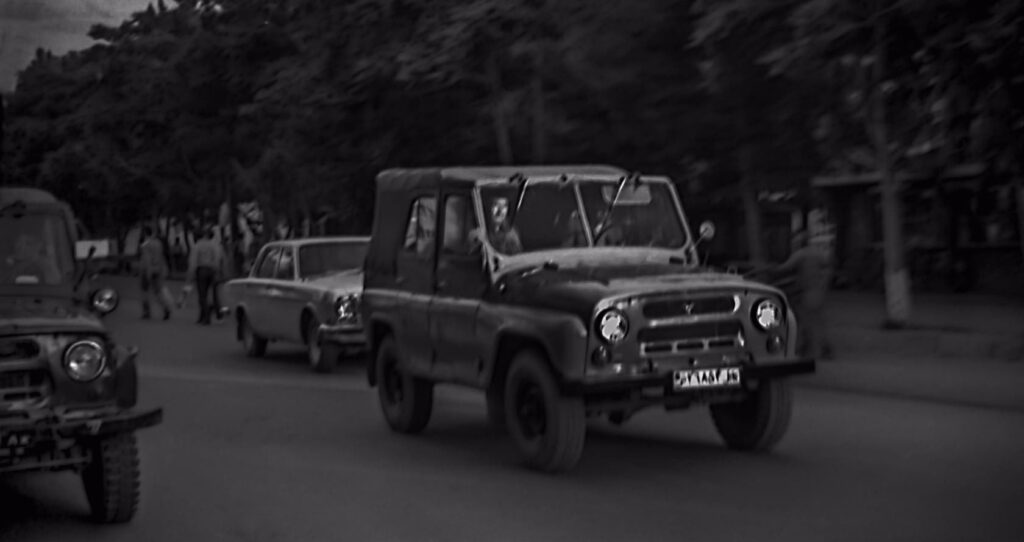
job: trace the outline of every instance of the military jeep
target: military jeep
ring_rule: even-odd
[[[415,433],[424,429],[431,417],[434,383],[460,384],[484,391],[490,422],[509,434],[528,466],[550,472],[572,469],[582,455],[588,417],[605,416],[618,425],[643,408],[658,406],[672,410],[708,404],[716,428],[728,447],[745,450],[768,450],[782,438],[790,422],[792,398],[789,376],[814,371],[815,360],[796,358],[797,322],[784,294],[772,287],[701,267],[696,248],[699,241],[713,236],[713,224],[704,225],[700,240],[692,236],[674,186],[668,178],[634,174],[609,166],[538,166],[530,167],[467,167],[385,170],[377,176],[373,234],[365,265],[362,311],[371,353],[366,370],[370,386],[376,386],[385,421],[397,432]]]
[[[136,349],[116,343],[99,318],[117,308],[117,293],[109,288],[90,289],[89,251],[77,259],[75,219],[70,207],[47,192],[28,188],[0,188],[0,475],[16,472],[72,470],[80,473],[94,520],[105,523],[124,523],[133,518],[138,504],[140,475],[135,430],[160,423],[162,409],[135,410],[137,399]]]

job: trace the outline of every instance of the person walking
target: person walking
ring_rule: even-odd
[[[806,231],[800,230],[793,235],[794,252],[785,262],[770,270],[773,275],[794,274],[796,291],[790,300],[796,311],[800,335],[798,348],[802,355],[831,360],[833,353],[827,330],[826,300],[833,273],[830,259],[824,247],[811,244]]]
[[[199,313],[198,324],[203,325],[210,325],[212,315],[216,314],[219,318],[221,308],[216,290],[219,276],[224,264],[224,257],[223,250],[214,238],[212,229],[205,229],[202,237],[194,247],[190,258],[189,275],[195,283],[199,301]],[[210,298],[212,294],[213,300],[212,305]]]
[[[151,315],[151,301],[154,296],[164,310],[163,319],[167,321],[171,317],[173,301],[165,283],[169,273],[169,269],[164,250],[163,243],[155,236],[151,227],[145,226],[142,231],[143,240],[139,248],[140,259],[139,261],[141,286],[143,294],[143,309],[142,319],[149,319]]]

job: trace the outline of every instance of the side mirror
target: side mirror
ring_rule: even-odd
[[[75,242],[75,251],[76,259],[81,260],[89,260],[95,258],[106,258],[110,256],[110,241],[106,239],[101,239],[97,240],[80,240]]]
[[[112,313],[117,307],[119,303],[119,296],[117,292],[110,288],[102,288],[93,292],[90,298],[90,307],[101,315],[106,315]]]
[[[700,240],[703,241],[711,240],[715,237],[716,229],[713,223],[709,221],[705,221],[700,224],[699,231]]]

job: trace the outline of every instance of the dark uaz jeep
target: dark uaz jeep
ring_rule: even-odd
[[[795,358],[797,326],[785,296],[778,289],[702,268],[678,196],[668,178],[633,175],[609,166],[542,167],[387,170],[378,175],[374,230],[365,268],[363,311],[372,352],[368,374],[371,386],[377,385],[384,416],[394,430],[411,434],[424,429],[431,415],[434,383],[456,383],[485,390],[491,422],[506,429],[529,465],[548,472],[573,468],[582,454],[587,416],[605,415],[620,424],[642,408],[659,405],[671,410],[708,403],[717,430],[731,448],[768,449],[786,432],[791,413],[792,390],[785,376],[814,371],[814,360]],[[702,239],[713,235],[713,226],[705,224]]]
[[[111,523],[128,522],[135,514],[139,496],[139,459],[134,431],[161,422],[162,409],[134,410],[137,399],[136,350],[115,343],[99,318],[116,308],[116,292],[108,289],[88,290],[87,262],[75,259],[76,234],[71,208],[48,193],[29,188],[0,188],[0,474],[28,471],[77,470],[81,475],[94,520]]]

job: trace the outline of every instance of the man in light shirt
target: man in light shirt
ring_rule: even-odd
[[[195,245],[190,256],[189,275],[195,283],[199,301],[199,308],[200,312],[198,321],[199,325],[210,325],[211,315],[219,315],[220,310],[219,297],[215,291],[224,263],[224,253],[219,243],[215,240],[212,229],[205,229],[202,237]],[[213,303],[210,299],[212,293]]]
[[[142,229],[143,240],[139,248],[139,262],[141,285],[144,297],[143,302],[143,319],[150,319],[151,298],[155,297],[164,309],[163,317],[167,321],[171,315],[171,306],[173,302],[165,284],[170,270],[165,256],[162,242],[155,236],[152,228],[147,226]]]

